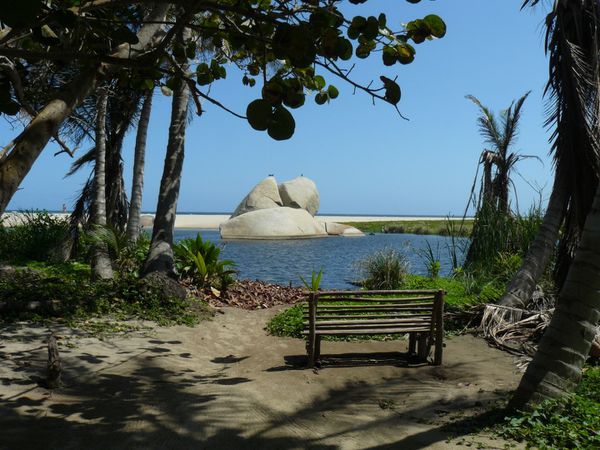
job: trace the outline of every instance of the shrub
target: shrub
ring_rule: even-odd
[[[9,311],[2,314],[2,320],[35,319],[51,317],[58,317],[69,320],[108,315],[119,319],[136,318],[155,321],[162,325],[175,323],[192,324],[198,320],[198,302],[190,299],[165,298],[158,289],[154,289],[142,280],[132,277],[118,277],[113,280],[91,282],[89,276],[89,267],[78,263],[67,263],[59,266],[42,267],[38,265],[32,269],[19,269],[9,277],[0,277],[0,302],[6,302]],[[22,307],[28,302],[39,302],[40,306],[33,313]]]
[[[221,248],[209,241],[203,241],[199,233],[195,239],[184,239],[177,243],[173,247],[174,253],[176,260],[176,268],[182,277],[191,279],[200,287],[215,286],[225,291],[234,281],[233,275],[237,272],[234,268],[235,264],[232,260],[219,260]]]
[[[383,249],[365,258],[357,263],[361,276],[362,282],[365,288],[370,289],[379,289],[390,290],[397,289],[403,281],[408,271],[408,262],[406,256],[393,249]]]
[[[589,368],[584,375],[583,379],[575,393],[562,399],[543,402],[530,412],[522,412],[517,415],[505,419],[505,423],[500,432],[504,437],[526,442],[528,448],[552,449],[559,448],[595,449],[600,448],[600,387],[600,368]]]
[[[40,261],[63,260],[64,247],[68,237],[69,224],[67,220],[55,217],[44,211],[26,211],[21,213],[21,223],[10,228],[0,223],[0,261],[17,262],[28,260]]]

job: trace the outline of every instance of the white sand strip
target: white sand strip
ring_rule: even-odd
[[[343,223],[352,222],[375,222],[384,221],[407,222],[421,220],[436,221],[443,221],[446,217],[432,216],[355,216],[317,215],[317,219],[328,223],[333,222]],[[224,222],[229,218],[229,214],[179,214],[176,216],[175,227],[183,229],[218,229],[220,224]],[[2,218],[3,225],[11,226],[19,223],[24,216],[20,213],[15,213],[11,212],[5,214]],[[145,225],[150,223],[150,218],[154,218],[154,214],[142,214],[142,217],[148,217],[141,222]],[[51,215],[58,218],[65,218],[70,215],[67,213],[52,213]],[[455,219],[460,221],[460,218]]]

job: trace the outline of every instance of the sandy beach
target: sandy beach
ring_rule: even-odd
[[[317,219],[327,223],[334,222],[340,223],[353,222],[369,222],[388,221],[407,222],[419,220],[426,220],[433,221],[437,220],[441,221],[445,220],[445,217],[435,216],[367,216],[357,215],[353,216],[347,215],[317,215]],[[231,216],[228,214],[179,214],[176,216],[175,227],[182,229],[218,229],[220,224],[226,221]],[[4,214],[2,220],[5,225],[10,226],[19,222],[23,214],[12,212]],[[153,214],[142,214],[143,222],[150,223],[154,216]],[[68,217],[69,213],[51,213],[56,217]]]
[[[468,335],[447,339],[444,366],[410,366],[402,362],[401,354],[406,350],[406,341],[324,342],[324,366],[319,370],[306,370],[304,340],[270,336],[262,329],[279,308],[251,311],[224,307],[216,317],[195,327],[159,327],[143,332],[100,338],[59,325],[51,327],[58,336],[63,368],[63,386],[50,392],[37,382],[45,374],[47,326],[22,323],[2,327],[0,335],[0,449],[169,449],[328,450],[457,449],[469,417],[483,413],[516,386],[519,376],[512,356],[490,347],[482,340]],[[504,448],[505,441],[480,435],[466,438],[472,448]]]

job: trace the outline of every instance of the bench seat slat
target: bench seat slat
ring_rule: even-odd
[[[358,296],[369,295],[435,295],[439,290],[412,290],[369,290],[347,291],[322,291],[318,292],[319,297],[324,296],[350,296],[354,295]]]
[[[352,310],[371,309],[382,310],[409,310],[417,308],[424,308],[431,309],[433,306],[433,302],[418,302],[420,303],[406,304],[373,305],[370,304],[366,305],[346,305],[342,304],[338,305],[317,305],[317,312],[321,311],[332,310],[345,309]]]
[[[352,325],[375,324],[404,324],[408,323],[427,324],[431,323],[431,318],[422,318],[412,319],[408,318],[390,319],[372,319],[366,318],[366,320],[316,320],[316,326],[329,325]],[[304,325],[308,325],[310,323],[305,320]]]
[[[414,332],[429,332],[429,327],[414,327],[410,328],[376,328],[354,329],[343,329],[339,328],[327,329],[318,329],[314,332],[318,335],[365,335],[388,334],[394,334]],[[308,335],[309,331],[303,331],[302,335]]]
[[[404,303],[408,302],[429,301],[433,302],[434,297],[430,296],[426,296],[422,297],[393,298],[378,298],[356,297],[328,297],[324,298],[319,296],[319,304],[326,302],[357,302],[380,303]]]
[[[396,313],[376,314],[372,313],[368,314],[338,314],[336,313],[317,315],[317,321],[324,319],[328,320],[341,319],[382,319],[387,318],[391,319],[396,318],[431,318],[431,314],[416,314]],[[308,320],[309,317],[307,313],[303,317],[304,320]]]

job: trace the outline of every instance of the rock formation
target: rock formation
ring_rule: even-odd
[[[314,182],[302,176],[278,185],[274,177],[269,176],[256,185],[238,206],[230,218],[220,226],[221,237],[225,239],[284,239],[322,237],[330,235],[343,236],[363,236],[362,232],[356,228],[341,224],[320,222],[315,219],[320,203],[318,190]]]
[[[240,203],[234,212],[231,217],[233,218],[249,212],[264,209],[274,208],[282,206],[283,204],[279,191],[277,183],[274,177],[269,176],[257,184]]]

